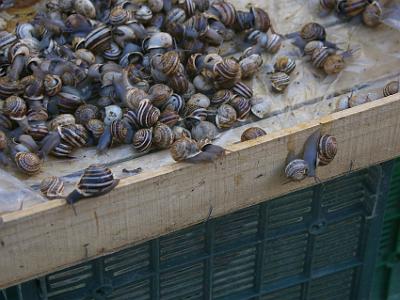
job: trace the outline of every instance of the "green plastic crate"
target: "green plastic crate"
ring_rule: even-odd
[[[400,300],[400,158],[395,163],[393,170],[388,197],[385,208],[384,221],[381,237],[377,266],[375,271],[373,289],[371,299],[375,300]]]
[[[377,239],[382,225],[384,204],[391,172],[391,164],[385,164],[367,169],[242,210],[153,240],[104,257],[100,258],[0,291],[0,300],[139,300],[214,299],[245,300],[308,299],[312,300],[347,299],[368,299],[378,247]]]

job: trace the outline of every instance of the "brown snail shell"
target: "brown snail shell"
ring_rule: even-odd
[[[3,112],[12,119],[15,120],[20,120],[25,117],[25,116],[27,112],[27,106],[24,100],[21,98],[17,96],[9,96],[5,101],[3,109]]]
[[[185,107],[184,112],[184,116],[187,118],[192,118],[203,121],[207,118],[207,110],[204,108],[194,104],[187,104]]]
[[[182,138],[191,138],[191,132],[187,129],[183,127],[179,126],[175,126],[172,128],[174,135],[174,139],[175,141]]]
[[[152,11],[151,10],[148,6],[144,5],[141,5],[137,11],[135,11],[134,15],[136,19],[137,20],[142,23],[146,23],[150,21],[153,15]]]
[[[136,151],[140,152],[144,152],[150,149],[150,148],[152,144],[152,129],[150,128],[143,128],[145,129],[140,129],[134,134],[133,141],[133,146]]]
[[[188,91],[189,86],[189,82],[187,78],[184,73],[177,72],[176,74],[169,78],[168,83],[168,84],[174,91],[175,92],[179,94],[183,94]]]
[[[275,72],[276,71],[281,72],[283,72],[289,75],[291,73],[292,73],[296,66],[295,60],[289,57],[285,56],[282,56],[278,57],[274,65]]]
[[[189,105],[196,105],[203,108],[208,108],[210,105],[210,100],[206,95],[199,93],[195,93],[197,94],[192,95],[188,102],[186,103]]]
[[[263,136],[267,134],[262,128],[256,127],[250,127],[243,132],[241,136],[241,142],[243,142],[249,140],[257,139],[258,137]]]
[[[71,154],[75,148],[70,145],[64,142],[62,142],[56,146],[51,153],[54,156],[64,158],[74,158]]]
[[[252,13],[254,18],[254,25],[253,29],[259,30],[263,32],[268,32],[268,31],[271,26],[271,22],[269,16],[266,11],[260,8],[256,7],[251,7],[250,9],[250,13]]]
[[[98,119],[92,119],[85,123],[85,125],[86,129],[92,134],[94,138],[98,139],[104,133],[105,127],[104,122]]]
[[[82,125],[78,124],[72,124],[68,125],[63,125],[58,127],[58,132],[62,140],[66,143],[73,147],[78,148],[83,147],[87,143],[89,136],[87,130]]]
[[[223,90],[218,90],[211,98],[210,100],[212,105],[214,105],[218,106],[222,104],[227,103],[233,96],[233,94],[231,90],[227,89],[221,89]]]
[[[317,68],[323,68],[325,62],[330,55],[330,52],[328,48],[324,46],[325,47],[317,48],[315,49],[312,55],[312,64]]]
[[[174,141],[175,136],[171,128],[165,124],[158,122],[153,128],[153,138],[152,136],[153,143],[156,147],[162,149],[166,149],[170,147]]]
[[[273,54],[277,52],[280,48],[282,44],[283,40],[282,36],[281,36],[277,34],[273,33],[269,35],[267,43],[265,48],[268,52]]]
[[[313,53],[315,49],[318,49],[324,47],[324,42],[317,40],[315,41],[310,41],[305,45],[304,49],[304,53],[305,55],[312,56]]]
[[[137,110],[141,101],[149,98],[149,95],[143,90],[136,87],[134,87],[128,89],[126,95],[126,104],[129,108],[133,110]]]
[[[249,99],[243,97],[238,95],[237,95],[231,99],[229,103],[236,111],[237,113],[237,119],[238,121],[242,121],[246,119],[250,113],[251,109],[251,105]]]
[[[386,97],[395,94],[399,92],[399,88],[400,86],[399,81],[392,81],[385,85],[385,86],[383,90],[383,94],[385,98]]]
[[[61,198],[63,194],[64,188],[64,183],[60,178],[55,176],[51,176],[44,179],[42,181],[40,185],[40,190],[43,195],[47,197],[45,198],[52,199]]]
[[[365,103],[369,102],[372,100],[367,96],[369,95],[352,95],[348,101],[348,104],[350,108],[353,107],[364,104]]]
[[[138,122],[141,127],[147,128],[151,127],[156,124],[160,116],[160,110],[156,107],[151,104],[150,100],[146,99],[140,102],[139,107],[137,112],[137,116]]]
[[[120,6],[116,6],[111,10],[109,18],[110,23],[115,26],[122,25],[128,22],[132,17],[131,12],[128,10],[127,10]]]
[[[218,135],[219,133],[217,128],[213,123],[206,121],[202,121],[192,127],[191,132],[191,137],[197,141],[206,140],[211,140],[215,139]]]
[[[52,131],[57,130],[58,125],[59,126],[75,124],[76,122],[75,118],[73,115],[69,114],[61,114],[57,116],[52,120],[50,121],[49,125],[49,129]]]
[[[30,125],[26,130],[27,134],[29,134],[34,139],[38,141],[42,140],[49,132],[48,128],[45,123],[46,122],[40,121],[39,122],[35,122],[31,124]]]
[[[176,125],[180,120],[181,118],[177,111],[171,110],[166,110],[161,113],[159,118],[158,121],[165,124],[170,127],[172,127]]]
[[[178,52],[176,51],[168,51],[162,55],[160,62],[160,69],[164,74],[168,76],[175,75],[181,68],[180,57]]]
[[[190,158],[194,156],[200,152],[197,142],[191,139],[187,138],[183,138],[175,141],[172,145],[170,149],[170,151],[172,158],[176,161],[182,161],[186,159]]]
[[[285,73],[281,72],[277,72],[271,75],[271,82],[273,90],[277,92],[283,92],[289,84],[290,82],[290,77]]]
[[[82,103],[83,105],[83,100],[79,94],[78,94],[74,91],[65,89],[67,90],[62,89],[58,94],[54,96],[57,100],[57,104],[60,111],[63,112],[67,113],[74,112]]]
[[[109,48],[110,44],[112,38],[111,29],[105,25],[101,25],[96,28],[95,28],[86,36],[85,41],[85,48],[95,53],[100,53]]]
[[[328,56],[323,65],[324,70],[326,74],[330,75],[337,74],[343,70],[345,66],[345,64],[342,56],[337,54],[333,54],[333,55]]]
[[[184,109],[185,103],[184,99],[179,95],[174,93],[173,93],[164,104],[161,108],[162,111],[171,110],[175,111],[179,113],[180,112]]]
[[[29,121],[31,122],[36,121],[47,121],[49,116],[47,110],[43,107],[39,107],[37,108],[30,108],[27,113],[28,122]]]
[[[220,19],[223,24],[228,27],[232,27],[234,25],[236,18],[236,11],[235,7],[231,3],[223,1],[217,1],[219,2],[214,2],[210,7],[211,10],[215,12],[216,16]]]
[[[219,86],[227,88],[232,87],[236,82],[240,80],[241,76],[241,69],[239,63],[232,59],[228,58],[220,62],[218,62],[214,65],[213,70],[215,78],[216,84]]]
[[[353,17],[362,13],[367,5],[368,5],[368,0],[337,0],[336,6],[336,10],[338,13],[347,17]]]
[[[74,8],[76,12],[89,18],[94,19],[96,16],[96,11],[95,7],[90,0],[75,0],[74,3]]]
[[[40,158],[35,154],[30,152],[17,152],[15,156],[15,162],[18,168],[23,172],[29,175],[33,175],[39,172],[41,168],[42,162]]]
[[[232,92],[235,94],[243,97],[249,99],[253,97],[253,91],[251,88],[241,81],[239,81],[235,83],[235,84],[232,88]]]
[[[123,143],[129,142],[129,141],[131,137],[131,130],[129,126],[125,121],[121,120],[115,120],[111,122],[110,127],[111,134],[112,138],[112,141],[118,143],[122,144]]]
[[[83,124],[83,125],[87,124],[88,121],[92,119],[96,119],[99,115],[99,113],[98,109],[95,105],[89,104],[84,104],[80,106],[79,106],[75,112],[75,114],[76,122],[79,124]]]
[[[218,128],[231,128],[236,121],[237,119],[237,115],[236,111],[231,105],[227,104],[222,104],[217,110],[216,119],[215,117],[215,122]]]
[[[326,37],[326,32],[324,27],[318,23],[312,22],[313,23],[308,23],[301,28],[300,34],[301,38],[307,42],[315,40],[319,40],[324,41]]]
[[[320,0],[319,3],[322,10],[324,10],[329,11],[334,9],[336,5],[336,0]]]
[[[168,86],[164,84],[155,84],[150,87],[150,88],[148,92],[152,104],[157,107],[162,107],[168,100],[172,95],[173,94],[173,90]]]
[[[373,1],[372,3],[368,4],[368,5],[363,12],[362,17],[364,24],[370,27],[374,27],[378,26],[381,22],[382,14],[382,10],[381,6],[378,1]]]
[[[10,118],[3,113],[0,112],[0,127],[4,129],[8,129],[9,130],[13,128],[13,123]]]
[[[308,164],[305,160],[299,159],[295,159],[291,161],[290,161],[285,168],[285,173],[286,177],[292,180],[296,181],[300,181],[304,179],[308,176],[309,169],[309,165]]]
[[[320,137],[318,145],[318,149],[317,164],[321,166],[327,165],[328,164],[333,160],[336,155],[337,151],[337,141],[335,137],[334,136],[325,134]]]
[[[263,63],[263,61],[262,57],[258,54],[253,54],[249,56],[244,58],[239,62],[241,69],[242,78],[249,78],[253,76],[259,70]]]

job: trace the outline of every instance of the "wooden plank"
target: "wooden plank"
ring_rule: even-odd
[[[213,163],[195,165],[177,163],[162,168],[156,172],[146,172],[134,177],[124,179],[116,189],[107,195],[97,198],[80,202],[76,206],[78,216],[74,215],[71,208],[67,207],[62,199],[40,204],[25,211],[11,213],[3,216],[0,228],[0,288],[8,286],[92,258],[204,221],[212,210],[211,217],[219,216],[314,184],[314,179],[308,179],[300,183],[287,183],[282,173],[289,148],[300,152],[303,144],[307,137],[318,128],[337,137],[339,146],[339,152],[333,163],[328,166],[319,169],[318,175],[323,181],[348,172],[352,160],[354,169],[363,168],[395,157],[400,155],[400,93],[368,104],[330,115],[314,121],[270,134],[257,140],[231,145],[227,157]]]

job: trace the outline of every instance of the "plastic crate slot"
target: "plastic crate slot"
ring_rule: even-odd
[[[87,274],[88,272],[92,272],[92,265],[90,264],[84,264],[86,265],[81,265],[77,267],[73,267],[66,270],[61,271],[47,276],[47,278],[46,278],[48,282],[55,281],[57,281],[63,278],[66,278],[78,275],[81,273]]]
[[[149,247],[148,246],[144,247],[141,247],[125,252],[120,255],[108,257],[104,258],[104,271],[109,274],[113,277],[117,277],[129,273],[142,273],[146,272],[150,270],[150,260]]]
[[[289,300],[296,300],[301,299],[301,294],[302,286],[300,285],[295,285],[297,286],[293,286],[286,288],[267,294],[260,297],[260,300],[276,300],[280,299]]]
[[[150,284],[149,280],[143,280],[145,281],[135,282],[131,284],[123,286],[114,290],[110,296],[106,299],[113,300],[149,300],[151,299],[150,292]]]

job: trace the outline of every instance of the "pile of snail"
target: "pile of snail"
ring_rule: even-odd
[[[327,75],[332,75],[340,73],[345,68],[345,58],[349,57],[353,54],[353,50],[342,51],[337,48],[336,45],[326,40],[326,31],[324,27],[318,23],[312,22],[304,25],[300,31],[294,43],[303,49],[304,55],[308,60],[310,60],[313,66],[318,69],[322,69]]]
[[[238,10],[230,3],[223,0],[148,0],[144,5],[127,0],[47,0],[44,7],[31,22],[18,24],[14,33],[0,31],[0,98],[2,102],[0,117],[0,162],[7,163],[7,154],[20,170],[29,176],[38,173],[46,157],[74,158],[74,150],[93,144],[101,154],[112,146],[130,144],[135,152],[145,152],[155,149],[170,149],[172,157],[177,161],[186,160],[194,162],[212,160],[223,155],[224,150],[210,143],[222,131],[253,116],[264,117],[265,104],[253,100],[253,91],[244,81],[251,78],[263,64],[262,52],[277,53],[283,38],[273,30],[269,16],[263,9],[252,7],[246,11]],[[282,59],[276,62],[276,72],[271,78],[275,91],[282,91],[288,84],[287,78],[293,62]],[[243,36],[245,49],[239,58],[219,56],[218,47],[235,36]]]
[[[357,16],[361,16],[363,22],[366,26],[371,27],[375,27],[381,24],[382,18],[383,9],[381,4],[379,0],[319,0],[319,4],[322,11],[326,13],[333,11],[337,13],[339,17],[346,18],[352,18]]]

